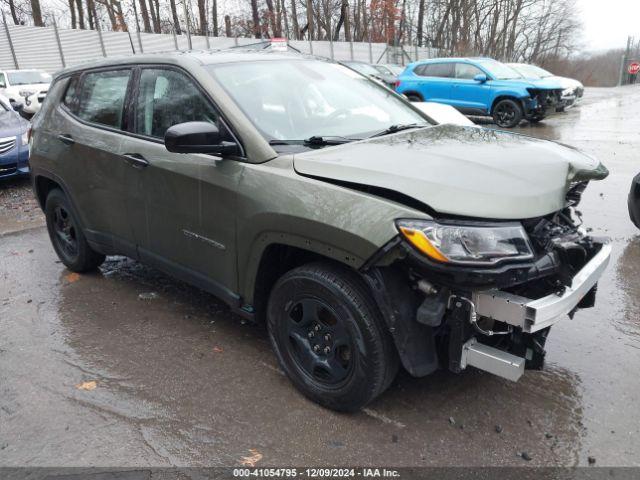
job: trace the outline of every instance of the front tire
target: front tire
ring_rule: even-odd
[[[507,98],[499,101],[494,107],[492,116],[495,123],[502,128],[513,128],[519,124],[523,117],[523,113],[522,106],[515,100]]]
[[[78,217],[65,194],[60,189],[54,189],[48,194],[45,205],[45,212],[47,228],[54,250],[64,265],[71,271],[80,273],[90,271],[95,269],[104,262],[105,256],[94,251],[89,245],[82,231]]]
[[[294,385],[307,397],[328,408],[340,411],[357,411],[383,392],[389,385],[397,373],[399,362],[391,337],[386,330],[378,308],[362,280],[355,272],[327,263],[312,263],[292,270],[279,279],[271,292],[267,314],[267,323],[271,342],[281,366]]]

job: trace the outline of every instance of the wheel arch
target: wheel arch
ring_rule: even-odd
[[[242,298],[245,306],[250,306],[257,321],[263,321],[270,292],[277,279],[288,271],[299,266],[316,261],[324,261],[343,266],[355,271],[363,264],[364,260],[352,253],[321,241],[309,239],[295,234],[280,232],[264,232],[256,241],[252,247],[244,277],[241,281]]]
[[[488,114],[493,115],[494,109],[499,101],[507,99],[512,100],[516,102],[521,106],[523,110],[523,115],[525,111],[524,99],[520,96],[514,93],[510,92],[504,92],[506,93],[501,93],[494,97],[493,101]]]
[[[414,95],[418,97],[423,101],[425,100],[424,97],[424,95],[418,91],[414,89],[411,89],[400,92],[398,92],[399,94],[407,96]]]

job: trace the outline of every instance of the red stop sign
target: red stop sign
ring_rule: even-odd
[[[628,69],[628,73],[634,75],[639,73],[640,71],[640,63],[638,62],[633,62],[629,64]]]

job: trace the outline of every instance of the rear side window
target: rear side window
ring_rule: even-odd
[[[462,63],[457,63],[455,68],[456,72],[456,78],[461,79],[473,79],[477,75],[485,73],[475,66],[470,64]]]
[[[220,116],[203,94],[189,77],[178,71],[167,69],[143,69],[140,76],[139,89],[137,101],[135,129],[136,133],[157,138],[163,138],[167,128],[177,124],[193,121],[201,121],[217,124]]]
[[[84,75],[80,105],[76,113],[82,120],[122,130],[124,105],[128,84],[131,74],[130,70],[91,72]]]
[[[416,69],[416,73],[421,76],[434,77],[452,78],[455,76],[454,69],[454,63],[433,63],[431,64],[422,65],[419,69]]]

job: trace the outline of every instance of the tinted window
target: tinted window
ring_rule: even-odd
[[[137,103],[136,124],[135,131],[140,134],[159,138],[163,138],[167,128],[177,124],[193,121],[202,121],[217,123],[219,116],[216,111],[205,98],[203,94],[189,78],[182,73],[173,70],[157,69],[144,69],[141,74]]]
[[[116,71],[110,71],[90,73],[86,74],[83,80],[82,91],[82,99],[77,114],[80,118],[89,122],[96,123],[114,128],[121,129],[123,122],[123,112],[128,82],[131,74],[129,70],[120,70]]]
[[[456,78],[461,79],[473,79],[476,75],[485,74],[481,70],[473,65],[464,63],[457,63],[455,68],[456,72]]]
[[[70,110],[75,113],[79,105],[78,77],[74,75],[69,81],[65,95],[63,99],[63,104]]]
[[[418,74],[422,76],[437,77],[454,78],[454,63],[434,63],[430,64],[423,65],[421,70]]]

